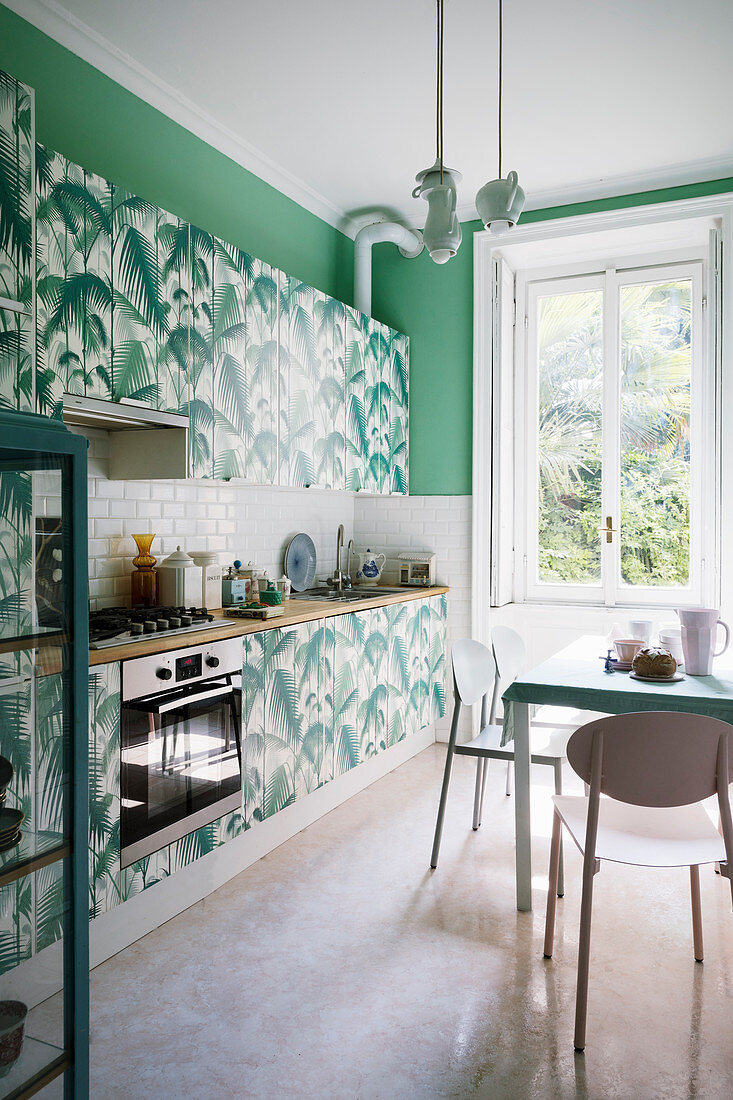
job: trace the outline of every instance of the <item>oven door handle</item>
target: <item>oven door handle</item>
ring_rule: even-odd
[[[216,698],[222,698],[233,694],[234,690],[231,685],[222,685],[218,687],[188,695],[180,695],[173,699],[169,697],[159,702],[151,699],[143,701],[127,703],[123,705],[147,713],[152,713],[160,715],[174,710],[181,709],[185,706]]]

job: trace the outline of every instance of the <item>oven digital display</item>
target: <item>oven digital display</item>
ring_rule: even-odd
[[[198,677],[202,675],[202,655],[199,653],[195,654],[191,654],[176,659],[176,681],[182,681]]]

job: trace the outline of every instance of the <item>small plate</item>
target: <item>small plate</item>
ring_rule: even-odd
[[[0,810],[0,835],[7,834],[17,830],[24,819],[24,815],[22,811],[12,808],[1,807]]]
[[[23,834],[19,831],[15,836],[0,843],[0,853],[4,853],[19,844],[22,839]]]
[[[626,662],[619,659],[612,659],[612,663],[615,671],[623,672],[627,672],[631,671],[632,667],[631,662]]]
[[[633,671],[630,671],[629,677],[644,682],[662,684],[679,682],[685,679],[684,674],[677,672],[671,676],[667,677],[653,677],[640,675]]]
[[[297,533],[290,541],[286,549],[284,561],[285,575],[290,579],[293,590],[298,592],[303,591],[311,587],[315,578],[316,566],[316,549],[313,540],[305,533]]]

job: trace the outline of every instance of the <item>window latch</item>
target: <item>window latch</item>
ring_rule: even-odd
[[[613,534],[617,533],[617,529],[613,528],[612,523],[612,516],[607,516],[605,525],[598,528],[599,532],[605,533],[607,543],[612,543],[613,539]]]

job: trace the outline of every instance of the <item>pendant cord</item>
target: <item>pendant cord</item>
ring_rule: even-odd
[[[498,0],[499,32],[498,87],[498,178],[502,179],[502,126],[503,96],[503,4],[502,0]]]
[[[437,44],[436,103],[436,158],[440,166],[440,182],[443,183],[443,4],[444,0],[437,0]]]

